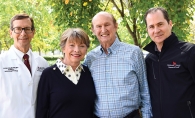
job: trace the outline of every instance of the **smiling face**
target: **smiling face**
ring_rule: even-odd
[[[86,55],[88,47],[87,48],[86,44],[83,43],[79,41],[79,42],[75,40],[67,40],[67,41],[64,48],[63,49],[63,53],[65,53],[64,60],[64,61],[66,65],[69,65],[73,67],[77,67],[84,58],[85,54]]]
[[[157,10],[157,11],[149,13],[146,18],[147,28],[148,33],[151,39],[156,43],[157,47],[162,47],[164,40],[170,36],[171,35],[172,25],[171,19],[168,23],[167,21],[164,17],[162,12],[159,10]]]
[[[92,30],[94,34],[98,39],[101,45],[105,48],[107,48],[111,46],[115,40],[116,38],[116,33],[118,26],[119,25],[115,22],[114,21],[113,17],[109,13],[105,12],[101,12],[99,13],[93,17],[92,23],[93,25]]]
[[[32,33],[28,33],[28,34],[24,32],[26,31],[22,30],[22,32],[18,34],[14,32],[15,31],[11,29],[10,31],[10,35],[14,40],[14,46],[19,50],[25,53],[28,51],[30,47],[30,43],[32,39],[34,36],[34,29]],[[24,18],[26,19],[14,20],[13,23],[13,28],[18,27],[23,28],[32,27],[32,23],[30,19],[28,18]]]

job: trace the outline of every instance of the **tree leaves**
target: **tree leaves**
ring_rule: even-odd
[[[113,7],[116,7],[119,14],[122,19],[122,24],[129,30],[127,30],[131,37],[130,37],[128,42],[132,42],[130,40],[133,40],[133,43],[138,46],[143,47],[148,43],[150,42],[150,40],[147,35],[146,28],[144,21],[144,15],[147,10],[152,7],[162,6],[163,7],[167,10],[170,16],[170,17],[174,24],[173,28],[173,32],[175,32],[179,38],[181,40],[190,41],[191,37],[190,34],[190,30],[192,30],[188,27],[190,26],[190,21],[194,19],[192,17],[194,14],[194,8],[195,4],[194,1],[188,0],[183,1],[171,0],[173,1],[159,0],[160,1],[152,0],[148,1],[142,0],[119,0],[121,1],[115,0],[111,0],[112,4],[113,2]],[[120,36],[121,38],[123,34],[124,36],[124,32],[120,33],[118,30]]]
[[[70,27],[80,27],[84,29],[90,36],[91,44],[90,50],[96,47],[99,43],[97,39],[91,31],[91,22],[92,18],[97,12],[102,11],[107,11],[113,14],[117,20],[119,24],[119,28],[117,32],[118,36],[121,41],[137,45],[143,47],[151,41],[147,34],[145,25],[144,20],[144,15],[147,10],[152,7],[157,6],[161,6],[166,8],[174,25],[173,30],[178,36],[180,40],[191,41],[193,37],[193,32],[190,27],[192,25],[191,21],[193,20],[194,10],[194,1],[189,0],[181,1],[174,0],[170,1],[162,0],[151,0],[147,1],[143,0],[48,0],[50,1],[42,0],[5,0],[0,0],[0,10],[4,12],[0,12],[0,50],[7,50],[13,44],[13,40],[9,37],[9,23],[12,16],[18,13],[24,12],[27,13],[33,17],[35,22],[36,33],[32,41],[33,50],[46,51],[54,51],[55,49],[59,49],[59,40],[62,32],[66,29]]]

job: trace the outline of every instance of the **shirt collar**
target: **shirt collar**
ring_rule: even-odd
[[[12,46],[11,46],[18,57],[22,60],[23,60],[24,53],[22,52],[16,48],[15,47],[13,44]],[[25,53],[29,55],[29,59],[31,59],[31,57],[30,48],[27,53]]]
[[[108,50],[108,54],[112,54],[110,53],[116,54],[118,47],[120,43],[119,39],[117,37],[114,42],[107,50]],[[104,51],[101,45],[100,48],[101,54],[100,55],[104,53]]]
[[[73,68],[71,66],[67,65],[64,64],[61,59],[57,59],[56,64],[59,69],[63,75],[65,73],[65,69],[66,70],[70,68]],[[84,71],[85,72],[83,67],[82,64],[79,64],[77,68],[76,67],[76,71],[77,69],[81,70],[80,69]]]

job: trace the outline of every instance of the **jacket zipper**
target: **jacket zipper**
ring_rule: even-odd
[[[189,101],[187,101],[187,105],[188,105],[191,117],[192,118],[194,118],[192,113],[191,109],[190,105],[191,107],[191,102]]]
[[[158,59],[158,77],[160,84],[159,88],[160,86],[160,109],[161,113],[160,111],[161,118],[163,118],[164,117],[162,113],[162,97],[161,99],[162,95],[161,82],[162,77],[161,79],[160,76],[160,59]]]
[[[154,79],[156,79],[154,71],[153,61],[152,63],[152,66]]]

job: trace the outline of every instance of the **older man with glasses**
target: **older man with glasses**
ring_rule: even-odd
[[[26,14],[17,14],[11,19],[10,26],[10,36],[14,39],[14,43],[6,53],[1,54],[0,59],[0,118],[34,118],[35,116],[35,109],[36,93],[39,80],[43,70],[47,67],[49,66],[46,60],[42,57],[32,52],[30,48],[31,44],[30,43],[33,37],[34,37],[35,31],[34,22],[32,18]]]

